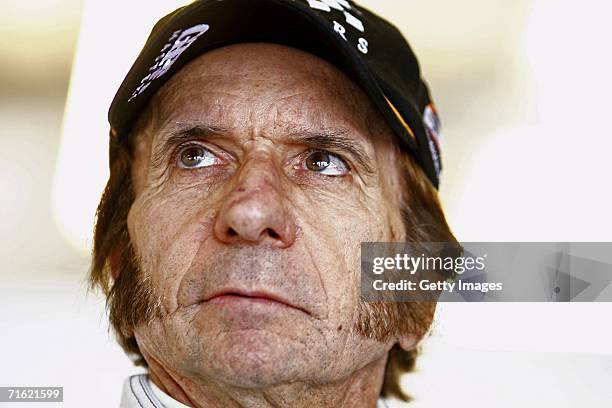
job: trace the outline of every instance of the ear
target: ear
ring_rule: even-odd
[[[411,325],[407,330],[400,330],[397,334],[397,342],[402,349],[406,351],[411,351],[416,349],[423,339],[427,337],[431,333],[434,316],[437,304],[436,302],[424,302],[420,311],[419,316],[420,323]]]
[[[413,334],[403,334],[398,337],[398,342],[401,348],[405,351],[409,351],[414,350],[417,346],[419,342],[419,339]]]
[[[115,281],[117,278],[120,272],[119,267],[120,259],[122,254],[119,248],[114,248],[111,252],[109,256],[109,263],[112,280]]]

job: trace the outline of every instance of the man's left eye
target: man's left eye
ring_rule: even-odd
[[[323,151],[315,151],[308,154],[304,163],[304,168],[324,175],[333,176],[340,176],[345,174],[349,171],[348,167],[344,161],[336,155]]]
[[[207,149],[201,146],[187,146],[179,151],[178,166],[182,168],[191,169],[206,167],[214,165],[219,162],[217,156]]]

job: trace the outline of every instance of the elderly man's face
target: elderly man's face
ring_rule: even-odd
[[[395,151],[391,133],[364,93],[335,67],[307,53],[272,44],[241,44],[207,52],[177,73],[157,94],[135,140],[134,184],[136,197],[128,217],[128,229],[142,269],[159,301],[161,317],[134,330],[143,355],[180,377],[196,381],[204,379],[249,387],[300,381],[319,383],[340,379],[374,361],[384,359],[395,338],[382,343],[358,333],[360,242],[401,240],[405,234],[398,207],[400,193]]]

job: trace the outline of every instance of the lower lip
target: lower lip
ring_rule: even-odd
[[[238,307],[243,306],[247,307],[257,305],[267,306],[279,308],[300,310],[281,302],[267,298],[232,295],[221,295],[204,302],[206,304],[222,306],[234,306]]]

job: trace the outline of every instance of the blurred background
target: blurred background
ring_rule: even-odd
[[[141,2],[77,0],[1,1],[0,26],[0,366],[0,386],[64,386],[64,406],[117,406],[124,378],[137,372],[108,333],[103,299],[96,293],[85,293],[95,207],[107,177],[107,108],[156,19],[187,2],[171,0]],[[608,40],[612,38],[611,3],[598,0],[569,1],[557,0],[428,0],[363,0],[359,3],[394,22],[409,40],[419,58],[443,121],[443,172],[440,193],[451,226],[460,241],[610,241],[612,197],[610,190],[612,134],[609,123],[612,61]],[[440,304],[431,337],[425,342],[418,372],[405,377],[406,388],[415,398],[414,407],[428,407],[451,403],[476,407],[512,407],[525,404],[552,407],[610,407],[612,402],[612,336],[610,303],[576,304],[452,304]]]

